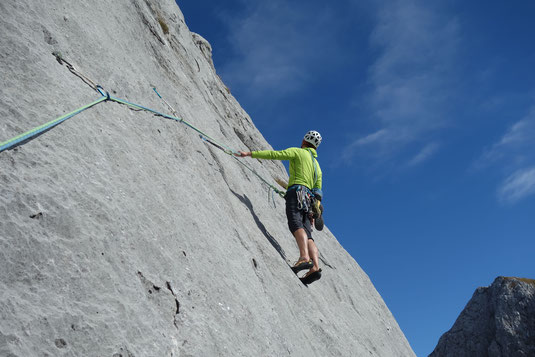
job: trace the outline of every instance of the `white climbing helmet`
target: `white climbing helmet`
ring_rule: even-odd
[[[321,144],[322,138],[318,131],[314,131],[313,130],[308,132],[307,132],[305,136],[304,137],[304,141],[305,141],[311,144],[316,148]]]

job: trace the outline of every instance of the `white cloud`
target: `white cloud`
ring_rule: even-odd
[[[392,138],[392,133],[387,129],[381,129],[364,137],[354,140],[343,152],[342,157],[342,161],[346,162],[351,160],[352,156],[363,153],[367,156],[372,156],[377,158],[383,156],[383,151],[387,149],[380,144],[387,142],[387,138]],[[373,150],[369,151],[371,147]]]
[[[408,166],[415,166],[420,164],[424,162],[430,158],[438,149],[439,148],[439,144],[434,142],[425,146],[408,162]]]
[[[535,194],[535,167],[531,167],[529,168],[521,169],[515,172],[508,177],[501,186],[498,191],[498,196],[500,200],[509,203],[514,203],[530,195]]]
[[[383,140],[391,135],[387,129],[382,129],[377,131],[362,138],[358,139],[352,143],[352,146],[355,147],[363,146],[377,143],[383,141]]]
[[[535,160],[535,151],[532,149],[535,142],[535,107],[533,107],[525,117],[511,126],[499,141],[494,144],[487,150],[476,164],[476,166],[481,167],[487,166],[494,163],[502,161],[506,161],[508,166],[519,166],[531,161]]]
[[[355,140],[344,150],[343,159],[345,161],[350,160],[355,154],[372,158],[375,162],[374,167],[376,168],[391,156],[393,148],[405,145],[412,137],[412,133],[402,130],[396,130],[392,127],[386,127]],[[432,156],[436,152],[439,147],[437,143],[430,143],[425,145],[409,160],[408,165],[413,166],[423,162]]]
[[[477,170],[491,166],[498,166],[503,172],[506,177],[500,185],[498,189],[498,199],[503,202],[510,203],[514,203],[535,193],[535,150],[532,149],[535,142],[535,107],[532,107],[526,116],[509,127],[505,133],[500,139],[484,152],[474,165]]]
[[[436,152],[438,147],[427,142],[429,134],[447,125],[448,100],[454,93],[452,83],[454,76],[454,67],[460,35],[459,25],[455,19],[443,15],[426,2],[393,0],[381,7],[378,13],[378,20],[370,39],[371,45],[379,50],[379,54],[369,71],[368,78],[370,94],[365,100],[369,103],[370,112],[377,128],[376,133],[391,133],[369,140],[370,134],[354,141],[348,146],[349,152],[355,152],[356,147],[367,144],[369,148],[368,152],[380,152],[385,162],[391,158],[399,157],[408,147],[418,143],[422,147],[417,155],[413,153],[408,165],[424,161]]]

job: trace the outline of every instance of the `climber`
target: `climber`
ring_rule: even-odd
[[[294,147],[279,151],[270,150],[246,152],[240,151],[235,155],[239,157],[250,157],[259,159],[280,160],[289,160],[289,168],[290,176],[285,197],[286,203],[286,212],[289,228],[296,240],[299,249],[300,257],[292,268],[295,273],[305,269],[311,269],[300,280],[307,285],[321,278],[321,270],[319,266],[319,251],[312,237],[312,221],[320,215],[320,203],[322,196],[322,172],[316,159],[317,155],[316,150],[322,139],[320,134],[316,131],[308,131],[304,137],[300,148]]]

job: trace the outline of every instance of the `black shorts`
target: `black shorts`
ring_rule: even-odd
[[[298,209],[297,193],[297,189],[292,189],[287,192],[285,197],[286,203],[286,212],[288,223],[288,227],[292,234],[298,229],[303,228],[307,235],[308,239],[312,239],[312,228],[310,220],[307,213],[303,211]]]

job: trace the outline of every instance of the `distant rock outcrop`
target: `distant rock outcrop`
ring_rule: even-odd
[[[441,337],[435,350],[431,353],[431,357],[520,357],[535,356],[535,280],[505,277],[498,277],[491,286],[478,288],[469,302],[456,321],[452,328]]]
[[[62,0],[1,0],[0,11],[0,143],[97,100],[101,102],[15,149],[0,152],[0,357],[63,356],[409,356],[415,355],[390,311],[364,271],[336,240],[327,227],[314,235],[320,251],[324,277],[306,288],[289,268],[298,254],[294,238],[288,233],[283,199],[271,192],[263,181],[218,147],[200,139],[196,131],[172,120],[107,99],[90,87],[90,82],[101,85],[110,95],[169,114],[168,106],[154,93],[153,85],[182,118],[234,150],[272,149],[216,73],[209,43],[189,30],[175,0],[101,0],[97,2]],[[274,184],[277,178],[288,179],[283,163],[243,159],[265,180]],[[72,74],[57,54],[70,63],[86,77]],[[296,146],[309,127],[295,133]],[[323,191],[328,195],[328,177]]]

